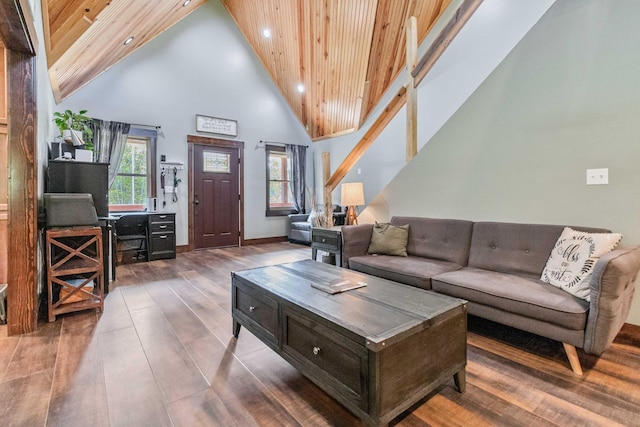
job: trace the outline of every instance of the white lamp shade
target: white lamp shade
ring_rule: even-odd
[[[355,182],[351,183],[343,183],[341,186],[341,205],[346,206],[361,206],[365,204],[364,198],[363,183],[359,182]]]

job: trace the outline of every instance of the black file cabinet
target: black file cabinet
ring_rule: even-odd
[[[149,260],[176,258],[175,220],[175,214],[171,213],[158,213],[156,214],[149,214],[148,220],[149,234]]]

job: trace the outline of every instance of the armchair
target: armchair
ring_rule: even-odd
[[[309,220],[309,214],[290,214],[288,217],[287,237],[290,242],[297,242],[301,243],[310,244],[311,238],[311,228],[312,224]]]
[[[313,226],[312,222],[309,218],[310,214],[288,214],[287,237],[290,242],[294,242],[307,244],[311,244],[311,227]],[[333,213],[334,225],[344,225],[345,215],[341,210],[340,205],[333,205]]]

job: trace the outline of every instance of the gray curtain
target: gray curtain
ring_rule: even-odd
[[[305,199],[305,190],[306,154],[306,146],[290,144],[285,144],[285,148],[289,166],[290,167],[289,174],[291,182],[290,190],[292,194],[293,203],[296,209],[299,213],[305,213],[305,208],[306,204]]]
[[[109,163],[109,189],[114,181],[122,159],[128,135],[130,128],[130,124],[111,121],[111,122],[98,119],[93,119],[91,125],[93,133],[93,138],[96,156],[96,162],[105,163]]]

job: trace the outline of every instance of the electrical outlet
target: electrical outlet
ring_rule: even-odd
[[[604,185],[608,184],[608,168],[602,168],[598,169],[587,169],[587,174],[586,185]]]

